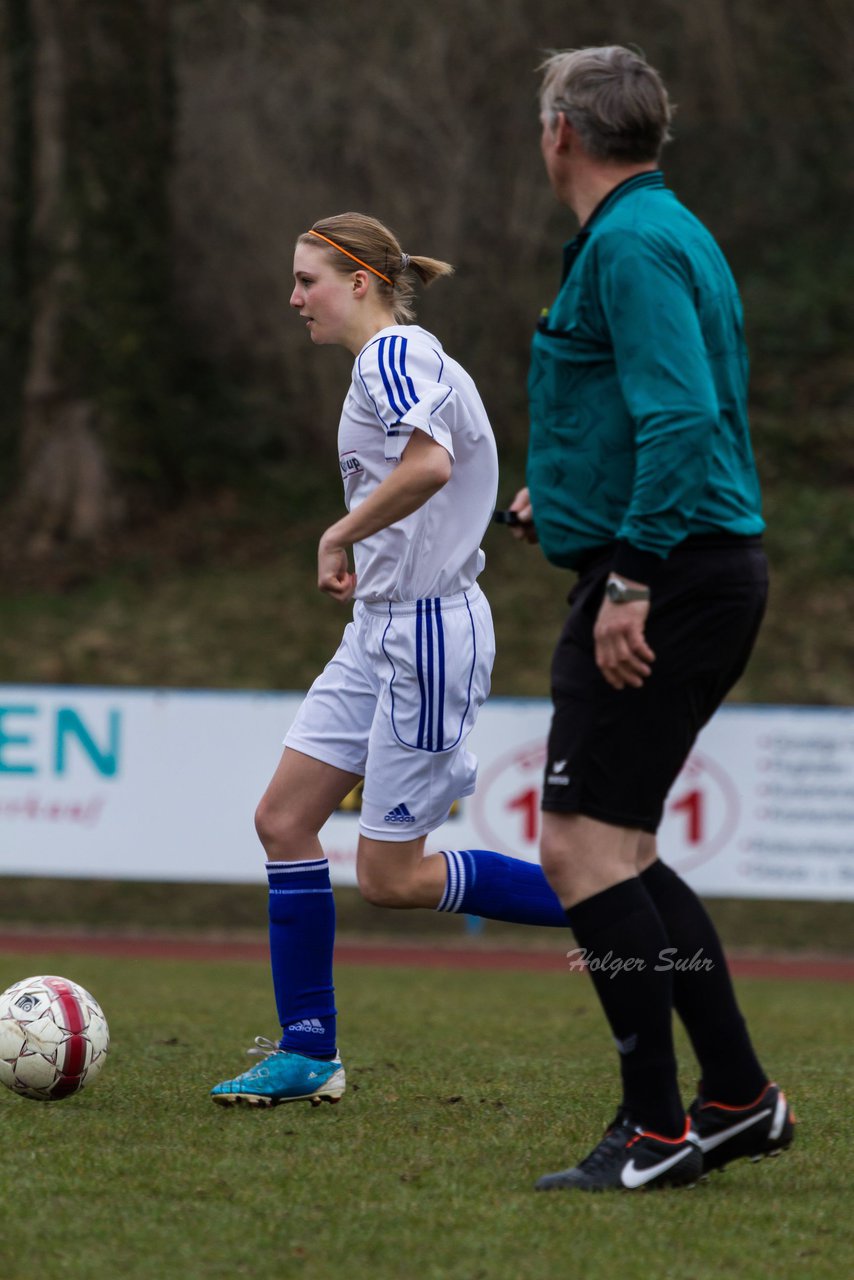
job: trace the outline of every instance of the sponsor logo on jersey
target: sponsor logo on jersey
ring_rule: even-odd
[[[396,806],[384,816],[384,821],[388,823],[413,823],[416,819],[410,812],[405,804],[401,804]]]
[[[342,477],[346,479],[351,476],[361,474],[365,471],[356,454],[351,452],[340,456],[339,461]]]

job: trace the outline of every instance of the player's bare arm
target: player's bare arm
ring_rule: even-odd
[[[639,688],[650,674],[655,655],[646,641],[644,632],[650,605],[648,599],[614,604],[606,596],[601,606],[594,629],[596,663],[605,678],[614,689]],[[644,584],[623,579],[627,587],[644,588]]]
[[[419,508],[450,480],[453,463],[447,450],[420,430],[414,430],[397,466],[366,500],[324,532],[320,540],[318,551],[318,585],[321,590],[344,604],[352,598],[356,585],[356,577],[349,567],[347,548],[398,522]]]

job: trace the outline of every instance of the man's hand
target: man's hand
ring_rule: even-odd
[[[534,544],[538,542],[536,531],[533,522],[533,511],[528,488],[524,487],[518,491],[508,509],[515,512],[519,518],[520,523],[510,527],[512,535],[518,540]]]
[[[320,591],[328,594],[341,603],[346,603],[353,597],[356,586],[356,576],[349,568],[347,549],[335,535],[335,525],[322,535],[318,548],[318,586]]]
[[[644,637],[644,629],[650,606],[646,600],[615,604],[605,597],[601,606],[594,629],[595,655],[597,664],[604,677],[613,688],[620,690],[627,687],[639,688],[650,673],[655,656]],[[643,584],[631,582],[629,586],[642,586]]]

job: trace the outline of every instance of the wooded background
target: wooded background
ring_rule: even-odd
[[[852,351],[854,128],[854,7],[846,0],[539,0],[363,0],[357,7],[320,0],[1,0],[0,31],[0,475],[3,545],[17,556],[50,556],[79,541],[105,542],[114,530],[228,485],[252,486],[262,474],[327,467],[350,356],[312,352],[288,305],[294,238],[317,218],[352,208],[376,214],[397,230],[407,251],[447,258],[459,273],[424,296],[418,316],[469,369],[481,387],[505,458],[520,459],[526,436],[525,381],[530,333],[558,283],[560,244],[574,233],[573,221],[548,190],[539,155],[536,66],[547,50],[599,43],[635,43],[663,74],[678,109],[664,167],[670,184],[721,240],[743,291],[752,356],[754,438],[766,491],[787,484],[838,495],[854,488],[854,355]]]

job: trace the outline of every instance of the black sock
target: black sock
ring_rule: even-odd
[[[660,967],[659,954],[670,944],[653,902],[636,876],[590,897],[565,912],[580,946],[619,1050],[623,1088],[623,1107],[634,1122],[667,1138],[681,1135],[686,1120],[678,1089],[672,1035],[672,973]]]
[[[727,964],[715,926],[694,891],[666,864],[656,860],[640,877],[661,917],[672,947],[674,1007],[685,1026],[700,1064],[704,1098],[737,1106],[753,1102],[767,1083],[767,1078],[754,1052],[743,1016],[738,1006]]]

